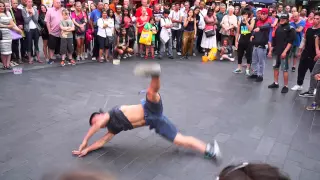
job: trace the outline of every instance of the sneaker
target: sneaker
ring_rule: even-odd
[[[245,74],[246,76],[250,76],[250,70],[248,69],[246,69],[246,73]]]
[[[182,60],[188,59],[187,58],[187,56],[183,56],[179,59]]]
[[[181,52],[177,52],[177,55],[180,56],[181,56]]]
[[[84,53],[84,58],[87,59],[88,57],[88,53]]]
[[[78,61],[82,60],[80,58],[80,54],[79,56],[77,56],[76,60]]]
[[[158,51],[155,51],[155,55],[158,55]]]
[[[311,105],[306,107],[306,110],[312,111],[316,110],[320,110],[320,106],[318,105],[317,105],[314,101]]]
[[[229,59],[232,63],[235,59],[233,58],[229,58]]]
[[[223,59],[221,56],[219,60],[222,61]]]
[[[255,81],[258,82],[262,82],[263,80],[263,76],[258,76]]]
[[[275,88],[279,88],[279,84],[276,84],[274,81],[273,84],[269,85],[268,88],[274,89]]]
[[[233,73],[240,74],[238,73],[242,73],[242,70],[238,68],[234,70]]]
[[[300,91],[304,88],[302,86],[296,85],[295,86],[291,88],[291,90],[296,91]]]
[[[309,92],[310,91],[305,91],[307,92],[300,93],[299,96],[302,97],[314,97],[315,95],[314,94]]]
[[[209,143],[206,145],[206,149],[204,157],[208,159],[213,159],[218,162],[220,161],[222,157],[220,149],[218,144],[216,140],[215,139],[213,146]]]
[[[169,56],[169,59],[174,59],[174,57],[173,56]]]
[[[292,72],[295,72],[296,70],[296,68],[294,67],[292,67]]]
[[[92,61],[96,61],[96,57],[92,57]]]
[[[193,56],[196,56],[196,53],[193,53]]]
[[[316,95],[317,89],[314,89],[314,90],[313,94]]]
[[[83,62],[85,59],[83,54],[81,54],[80,58],[81,58]]]
[[[48,64],[53,64],[54,62],[51,58],[48,62]]]
[[[61,61],[60,65],[63,67],[64,65],[65,67],[65,61]]]
[[[161,70],[160,64],[156,63],[141,63],[137,65],[134,70],[134,74],[137,76],[142,76],[146,77],[151,76],[160,76]]]
[[[287,86],[284,86],[281,91],[281,93],[288,93],[289,89]]]
[[[247,78],[252,79],[256,79],[258,76],[254,74],[251,75]]]
[[[76,62],[73,60],[69,61],[71,62],[71,65],[76,65]]]

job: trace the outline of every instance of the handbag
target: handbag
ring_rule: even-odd
[[[22,35],[13,30],[10,30],[12,36],[12,40],[17,40],[22,38]]]
[[[206,37],[210,37],[215,36],[215,31],[213,30],[206,30],[205,33]]]
[[[147,45],[151,45],[152,39],[152,32],[149,30],[143,30],[140,37],[139,42],[141,44]]]

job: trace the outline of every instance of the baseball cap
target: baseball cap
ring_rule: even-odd
[[[269,12],[267,8],[262,8],[260,12],[260,13],[264,14],[268,14],[268,12]]]
[[[279,19],[289,19],[289,14],[285,13],[283,13],[279,15]]]

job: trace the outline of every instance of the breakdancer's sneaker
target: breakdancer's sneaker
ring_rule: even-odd
[[[161,70],[160,64],[156,63],[141,63],[137,65],[136,66],[134,70],[134,74],[137,76],[147,77],[152,76],[160,76]]]
[[[217,163],[221,163],[220,162],[222,158],[221,152],[218,144],[216,140],[215,140],[213,145],[212,145],[209,143],[207,144],[205,154],[205,158],[212,159],[214,159]]]

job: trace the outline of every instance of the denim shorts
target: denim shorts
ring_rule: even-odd
[[[144,108],[144,114],[146,122],[146,124],[150,127],[150,131],[151,129],[155,129],[156,133],[159,134],[166,139],[172,142],[173,142],[178,132],[177,128],[176,127],[167,117],[163,115],[163,109],[162,100],[161,100],[157,103],[152,102],[147,99],[147,96],[145,101],[143,99],[142,104]]]

